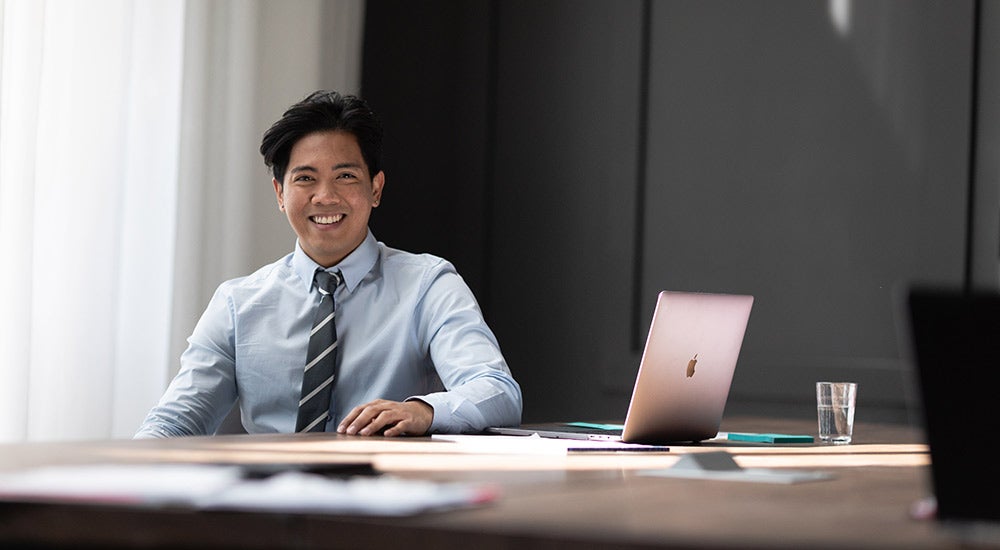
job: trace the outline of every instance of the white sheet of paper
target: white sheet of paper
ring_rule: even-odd
[[[544,438],[537,435],[524,436],[512,435],[437,434],[432,436],[433,439],[457,443],[456,449],[450,452],[459,452],[483,454],[519,454],[542,455],[564,455],[570,452],[587,451],[605,451],[610,452],[648,449],[648,446],[610,441],[599,441],[575,439]]]
[[[645,470],[638,473],[641,475],[659,477],[667,477],[695,479],[787,484],[832,479],[832,475],[828,473],[815,471],[801,471],[758,468],[747,468],[735,471],[710,471],[676,470],[668,468],[656,470]]]
[[[262,480],[244,481],[200,502],[198,508],[270,511],[404,516],[426,511],[480,504],[494,500],[498,495],[496,490],[489,487],[455,483],[440,483],[420,480],[400,479],[387,476],[371,477],[357,477],[345,480],[328,478],[290,470]]]
[[[482,485],[399,479],[388,476],[369,477],[361,476],[345,479],[329,478],[316,474],[293,471],[282,472],[263,479],[244,479],[240,467],[190,464],[120,465],[109,464],[42,467],[0,474],[0,500],[147,506],[171,505],[202,509],[224,509],[345,514],[366,514],[400,516],[424,511],[480,504],[494,500],[499,494],[495,488]]]
[[[687,454],[671,467],[664,469],[640,471],[640,475],[697,479],[789,484],[793,483],[831,479],[831,474],[817,471],[787,470],[763,468],[742,468],[735,460],[732,454],[726,451],[714,451],[710,452]]]

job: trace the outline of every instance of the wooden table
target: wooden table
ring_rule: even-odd
[[[308,514],[204,511],[82,504],[0,503],[0,547],[17,542],[52,547],[241,548],[541,548],[958,548],[960,542],[934,523],[910,518],[909,507],[928,494],[929,456],[918,431],[906,427],[859,424],[855,430],[855,443],[848,446],[795,445],[791,446],[729,445],[672,446],[669,453],[576,454],[561,456],[459,453],[430,438],[374,439],[321,434],[313,436],[227,436],[148,441],[118,441],[9,445],[0,447],[0,471],[13,471],[41,464],[168,462],[292,462],[371,463],[378,471],[397,477],[492,484],[500,489],[502,497],[486,506],[399,518]],[[834,474],[834,479],[789,485],[652,477],[643,472],[673,465],[683,454],[721,450],[729,451],[741,466],[822,470]],[[723,422],[723,431],[815,433],[815,423],[740,417]]]

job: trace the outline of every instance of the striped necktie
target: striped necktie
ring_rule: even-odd
[[[340,274],[317,269],[314,279],[317,287],[322,296],[310,335],[307,358],[304,373],[295,432],[324,431],[326,422],[329,416],[332,387],[335,376],[335,365],[337,353],[337,337],[334,320],[335,316],[334,291],[341,281]]]

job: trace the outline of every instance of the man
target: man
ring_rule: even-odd
[[[294,252],[250,275],[221,284],[189,339],[178,373],[135,437],[163,437],[214,433],[238,398],[243,426],[251,433],[334,431],[347,434],[399,436],[480,431],[490,425],[518,425],[522,408],[521,393],[471,292],[451,264],[439,258],[395,250],[375,240],[367,225],[371,211],[380,204],[386,178],[381,169],[382,128],[376,116],[362,99],[319,90],[287,110],[264,135],[260,150],[271,172],[277,202],[298,237]]]

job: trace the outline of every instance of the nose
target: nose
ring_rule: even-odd
[[[340,202],[340,198],[335,184],[331,182],[324,182],[318,186],[315,193],[312,198],[312,202],[315,204],[327,205],[332,204],[336,204]]]

